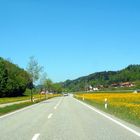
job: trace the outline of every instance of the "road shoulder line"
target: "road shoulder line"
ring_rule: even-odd
[[[74,98],[75,100],[85,106],[99,114],[110,120],[115,123],[129,131],[134,134],[140,137],[140,133],[125,125],[118,121],[103,113],[97,109],[96,109],[89,105],[85,103]]]

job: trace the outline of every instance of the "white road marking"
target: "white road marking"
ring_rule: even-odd
[[[54,109],[57,109],[57,106],[55,106]]]
[[[80,101],[74,98],[76,101],[80,103],[94,111],[99,114],[110,120],[124,128],[136,135],[140,137],[140,133],[127,126],[116,120],[103,113],[96,109],[87,104]]]
[[[54,108],[55,109],[57,109],[61,102],[63,98],[61,98]]]
[[[50,119],[53,115],[53,113],[51,113],[50,115],[49,113],[48,119]]]
[[[32,139],[33,140],[37,140],[40,135],[39,133],[38,133],[34,135]]]

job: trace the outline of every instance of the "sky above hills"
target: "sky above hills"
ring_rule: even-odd
[[[128,66],[130,64],[140,64],[140,1],[138,0],[71,0],[67,1],[61,0],[50,0],[52,1],[44,0],[1,0],[0,3],[0,57],[9,58],[16,64],[25,69],[26,67],[30,56],[34,56],[38,60],[39,64],[43,66],[49,78],[56,82],[68,79],[75,79],[75,78],[99,71],[112,70],[118,70]]]

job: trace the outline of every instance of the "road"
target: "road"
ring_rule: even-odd
[[[140,140],[140,128],[132,125],[116,118],[110,115],[104,113],[99,111],[99,112],[84,104],[73,98],[74,97],[59,97],[48,100],[34,105],[8,115],[0,117],[0,140]]]

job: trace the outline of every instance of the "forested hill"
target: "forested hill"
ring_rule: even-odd
[[[81,77],[77,79],[73,80],[68,80],[64,82],[63,81],[63,86],[67,89],[71,91],[77,91],[84,90],[86,86],[92,85],[90,86],[94,87],[98,87],[102,85],[104,87],[110,87],[110,85],[119,83],[124,82],[129,82],[140,83],[140,65],[130,65],[124,69],[117,71],[106,71],[94,73],[87,76]]]

